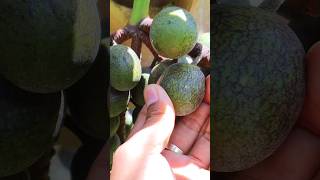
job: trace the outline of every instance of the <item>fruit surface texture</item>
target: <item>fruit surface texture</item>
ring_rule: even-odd
[[[139,83],[141,76],[142,70],[139,58],[133,50],[129,47],[122,45],[115,45],[110,47],[110,82],[112,87],[120,91],[127,91],[133,88]]]
[[[291,29],[278,17],[274,14],[257,8],[215,5],[212,10],[213,31],[211,32],[212,38],[213,57],[214,61],[211,72],[214,97],[214,106],[211,110],[214,115],[214,130],[212,155],[213,171],[237,171],[251,167],[271,155],[285,139],[297,120],[303,104],[305,90],[304,67],[303,59],[305,53],[302,45]]]
[[[198,108],[202,101],[204,97],[205,91],[205,77],[200,68],[194,65],[190,64],[181,63],[177,63],[168,67],[165,72],[161,75],[160,80],[160,84],[165,90],[169,96],[174,106],[176,116],[184,116],[191,113]]]
[[[183,9],[178,7],[169,7],[162,10],[154,17],[153,22],[151,26],[150,32],[150,36],[151,42],[156,51],[162,56],[173,59],[184,55],[191,51],[195,44],[197,40],[198,35],[196,23],[194,19],[190,13]]]
[[[1,51],[0,68],[0,73],[13,83],[19,87],[26,90],[39,93],[46,93],[57,92],[70,86],[78,80],[85,74],[97,55],[101,32],[99,16],[96,4],[96,1],[84,0],[52,0],[48,1],[36,0],[2,0],[0,4],[1,19],[0,24],[0,47]]]

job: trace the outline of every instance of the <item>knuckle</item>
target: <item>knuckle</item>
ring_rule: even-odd
[[[158,101],[158,102],[152,104],[148,107],[147,114],[146,118],[149,119],[149,118],[161,116],[165,114],[166,113],[166,109],[167,105],[166,103],[162,101]]]

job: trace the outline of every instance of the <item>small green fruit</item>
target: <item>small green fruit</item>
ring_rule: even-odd
[[[151,73],[149,79],[148,84],[156,84],[158,80],[162,74],[166,69],[166,68],[175,63],[175,61],[171,60],[164,60],[160,62],[160,63],[153,67],[153,70],[152,68]]]
[[[167,57],[173,59],[180,57],[186,54],[191,51],[195,44],[197,40],[198,35],[197,30],[197,26],[195,21],[191,14],[187,11],[181,8],[172,6],[174,7],[168,7],[162,10],[154,17],[153,22],[151,26],[150,32],[150,36],[151,42],[156,51],[162,56]]]
[[[109,113],[109,117],[111,117],[111,118],[119,115],[120,113],[125,111],[126,110],[129,98],[129,91],[118,91],[114,89],[111,86],[110,91],[110,96]]]
[[[205,77],[200,68],[196,66],[191,64],[178,63],[170,66],[168,68],[163,74],[160,78],[160,84],[165,90],[169,96],[174,106],[175,112],[177,116],[184,116],[189,114],[193,112],[198,108],[202,101],[204,97],[205,93]]]
[[[137,86],[130,91],[132,97],[132,101],[137,105],[142,106],[145,104],[144,97],[144,89],[148,84],[149,77],[150,75],[146,73],[143,73],[141,77],[140,81]]]
[[[116,89],[120,91],[127,91],[135,87],[138,83],[140,81],[142,70],[139,58],[133,50],[129,47],[122,45],[115,45],[110,47],[110,76],[111,86]]]
[[[183,56],[179,58],[178,58],[177,62],[179,63],[183,63],[190,64],[194,61],[193,60],[189,55],[185,55]]]

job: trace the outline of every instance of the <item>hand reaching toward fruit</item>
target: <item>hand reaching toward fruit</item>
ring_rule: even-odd
[[[175,125],[175,115],[173,105],[170,99],[164,90],[160,86],[152,84],[145,89],[144,93],[146,104],[141,111],[135,124],[126,142],[117,149],[114,155],[113,162],[113,166],[111,172],[111,179],[200,179],[209,179],[210,175],[208,170],[210,162],[210,104],[210,95],[209,91],[210,85],[210,77],[208,75],[206,85],[207,89],[204,101],[196,111],[191,114],[181,118]],[[184,154],[175,153],[165,148],[170,144],[173,144],[181,148]],[[125,166],[127,170],[124,173],[123,169]]]
[[[142,109],[134,126],[126,142],[117,149],[113,157],[113,163],[110,177],[112,180],[123,179],[164,179],[168,180],[173,179],[210,179],[209,165],[210,163],[210,75],[206,79],[206,93],[203,101],[199,108],[194,112],[175,121],[175,114],[172,102],[166,92],[159,85],[151,84],[145,88],[144,95],[146,103]],[[102,180],[106,179],[107,173],[103,167],[107,164],[106,155],[106,146],[99,156],[91,169],[88,179]],[[183,154],[174,152],[166,148],[171,144],[173,144],[182,149]]]

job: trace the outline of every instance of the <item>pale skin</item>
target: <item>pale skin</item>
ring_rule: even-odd
[[[144,91],[144,95],[146,104],[141,111],[133,128],[126,142],[119,147],[114,154],[112,170],[109,177],[113,180],[134,179],[159,179],[163,180],[178,179],[210,179],[210,173],[209,169],[210,163],[210,75],[206,80],[206,93],[203,102],[196,111],[191,114],[181,118],[180,120],[175,121],[175,112],[171,101],[167,94],[159,85],[153,84],[146,87]],[[107,161],[106,156],[108,147],[104,147],[91,169],[88,176],[88,180],[103,180],[107,179]],[[166,149],[168,142],[177,145],[186,155],[177,154]]]
[[[160,98],[162,105],[168,107],[161,110],[159,106],[151,105],[156,109],[155,114],[146,113],[146,108],[142,111],[138,121],[133,130],[128,141],[121,146],[116,152],[114,160],[114,165],[111,174],[111,179],[175,179],[209,179],[209,149],[210,129],[209,125],[205,125],[209,117],[210,91],[208,87],[205,101],[195,113],[200,113],[185,117],[175,124],[173,108],[170,100],[162,89],[156,85],[151,85],[156,91]],[[312,65],[307,60],[307,72],[313,75],[307,75],[307,90],[306,99],[300,120],[282,145],[270,157],[253,167],[243,171],[223,174],[228,180],[281,180],[285,179],[296,180],[320,180],[320,174],[320,97],[311,91],[320,92],[320,60]],[[88,180],[103,180],[107,179],[108,171],[107,173],[106,147],[98,157],[89,174]],[[188,155],[178,155],[164,149],[169,141],[181,148]],[[150,121],[145,121],[149,118],[154,119]],[[146,89],[145,96],[150,89]],[[201,134],[200,139],[197,134]],[[209,83],[207,79],[207,87]]]

